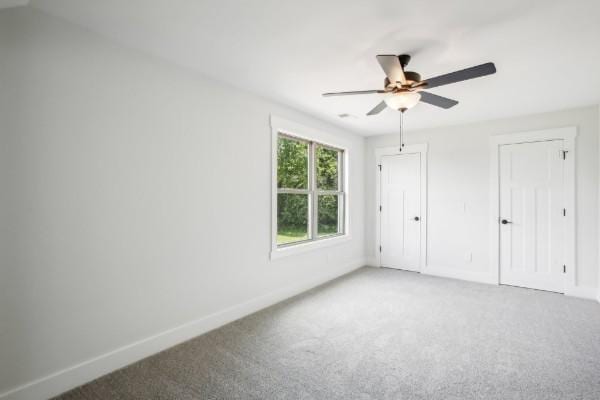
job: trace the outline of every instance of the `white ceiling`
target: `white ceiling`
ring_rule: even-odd
[[[407,70],[416,70],[425,78],[490,61],[496,64],[498,71],[496,75],[435,89],[431,92],[459,100],[460,104],[451,110],[442,110],[422,103],[407,113],[406,124],[408,129],[448,125],[548,111],[600,103],[600,0],[553,1],[549,0],[426,0],[422,1],[386,0],[208,0],[31,0],[32,6],[69,20],[128,45],[198,70],[214,79],[227,82],[275,100],[358,133],[369,135],[394,132],[398,124],[398,113],[387,109],[378,116],[366,117],[365,113],[380,101],[378,95],[322,98],[320,94],[327,91],[377,89],[382,87],[384,76],[375,59],[376,54],[409,53],[414,57]],[[340,119],[337,115],[343,113],[352,114],[350,118]]]

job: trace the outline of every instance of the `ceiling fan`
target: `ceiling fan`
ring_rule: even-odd
[[[323,97],[368,94],[384,94],[384,99],[370,111],[366,115],[370,116],[378,114],[387,107],[403,112],[416,105],[419,101],[443,108],[448,109],[456,105],[458,101],[434,94],[424,90],[492,74],[496,72],[495,65],[490,62],[431,78],[422,81],[419,72],[404,71],[412,56],[405,54],[400,55],[378,55],[376,58],[386,75],[384,82],[384,90],[370,90],[328,93],[324,93]]]

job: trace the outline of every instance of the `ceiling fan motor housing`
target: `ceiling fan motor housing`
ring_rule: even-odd
[[[409,71],[405,71],[404,73],[408,84],[412,84],[417,83],[421,81],[421,75],[416,72]]]
[[[421,77],[419,73],[411,71],[405,71],[404,74],[408,85],[412,85],[415,83],[421,82]],[[399,83],[394,83],[390,82],[389,78],[386,77],[384,80],[384,87],[387,89],[401,88],[402,85]]]

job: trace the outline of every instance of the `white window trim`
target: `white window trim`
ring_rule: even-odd
[[[272,187],[271,210],[271,246],[270,259],[276,259],[291,255],[340,244],[350,240],[350,222],[349,213],[351,200],[349,194],[349,152],[347,147],[340,143],[337,137],[271,114],[270,118],[272,146],[271,175]],[[339,149],[343,151],[342,173],[344,193],[345,193],[343,205],[344,209],[343,218],[344,233],[338,235],[281,247],[277,247],[277,144],[279,133]]]

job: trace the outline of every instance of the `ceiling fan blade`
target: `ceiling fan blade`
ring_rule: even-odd
[[[386,103],[383,101],[382,101],[370,111],[367,114],[367,116],[375,115],[378,114],[387,107]]]
[[[494,64],[490,62],[450,73],[432,78],[426,80],[426,88],[430,89],[436,87],[449,84],[480,77],[493,74],[496,72],[496,68]]]
[[[384,71],[390,82],[394,83],[399,82],[402,84],[406,84],[406,78],[401,64],[398,56],[394,55],[376,55],[377,60]]]
[[[441,96],[431,93],[424,91],[420,91],[421,97],[420,101],[426,103],[439,107],[446,109],[448,109],[458,104],[458,101]]]
[[[387,92],[383,90],[365,90],[363,91],[356,91],[338,92],[324,93],[322,96],[326,97],[335,96],[356,95],[367,94],[383,93]]]

